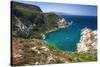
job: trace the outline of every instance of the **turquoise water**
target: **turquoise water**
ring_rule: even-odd
[[[68,51],[76,51],[77,47],[77,43],[79,42],[80,38],[80,34],[82,29],[86,27],[90,28],[94,30],[97,29],[97,22],[96,24],[97,20],[96,17],[81,16],[61,16],[64,17],[67,21],[71,21],[74,23],[72,25],[67,28],[58,29],[57,31],[51,32],[46,34],[46,38],[45,41],[47,41],[50,45],[54,45],[61,50]]]

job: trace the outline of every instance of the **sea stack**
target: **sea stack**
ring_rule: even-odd
[[[96,50],[97,48],[96,49],[97,43],[97,31],[95,30],[94,32],[92,29],[88,28],[84,28],[81,33],[81,36],[80,41],[77,45],[77,50],[78,52],[82,52],[83,51],[84,52]]]
[[[58,26],[58,28],[65,28],[67,22],[66,22],[64,18],[60,19],[59,18],[59,22],[57,22]]]

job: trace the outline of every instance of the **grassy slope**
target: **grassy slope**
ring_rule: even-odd
[[[13,48],[12,47],[13,51],[12,54],[13,54],[12,58],[13,60],[13,65],[24,65],[26,64],[31,65],[31,64],[35,65],[36,62],[39,62],[39,64],[51,64],[63,63],[67,63],[72,62],[70,63],[77,62],[83,62],[92,61],[96,61],[97,59],[97,55],[96,57],[97,53],[96,52],[92,53],[80,52],[81,53],[73,52],[65,52],[61,51],[58,49],[52,46],[49,46],[46,44],[41,43],[40,41],[36,39],[36,40],[27,39],[17,38],[13,38],[12,46]],[[39,48],[40,52],[42,53],[38,54],[38,53],[31,50],[30,49],[34,47],[37,47],[38,50]],[[52,53],[52,58],[55,60],[52,60],[48,63],[47,62],[48,58]],[[45,47],[49,49],[49,51],[47,51],[41,50],[40,51],[41,47]],[[22,55],[22,57],[13,57],[16,55]]]

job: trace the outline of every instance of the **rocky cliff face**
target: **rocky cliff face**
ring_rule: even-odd
[[[31,38],[36,37],[34,38],[39,38],[41,35],[42,34],[49,30],[53,29],[60,26],[58,24],[57,22],[59,22],[59,19],[63,18],[59,16],[52,12],[48,13],[46,13],[42,12],[42,11],[38,6],[26,4],[22,3],[14,2],[12,0],[11,5],[12,11],[11,9],[12,13],[11,11],[12,15],[12,32],[13,36],[25,38]]]
[[[85,51],[85,52],[90,51],[96,50],[97,48],[96,49],[97,43],[97,31],[93,31],[92,29],[88,28],[84,28],[81,33],[81,36],[80,41],[77,45],[77,50],[78,52]]]
[[[12,13],[12,27],[13,35],[15,36],[24,37],[25,38],[30,37],[32,32],[30,31],[35,30],[35,31],[38,29],[36,28],[44,24],[44,17],[42,13],[41,14],[42,11],[38,6],[25,4],[16,2],[13,2],[12,0],[11,5],[12,11],[11,9]]]

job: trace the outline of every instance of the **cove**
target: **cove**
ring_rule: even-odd
[[[65,51],[76,51],[77,49],[77,43],[79,42],[80,38],[80,34],[82,29],[86,27],[90,28],[94,30],[98,29],[97,28],[97,18],[93,16],[71,16],[73,15],[70,16],[62,15],[63,19],[64,17],[66,21],[73,21],[73,24],[67,28],[61,28],[55,31],[47,33],[46,36],[45,42],[46,41],[48,43],[50,44],[48,45],[53,45],[57,47],[59,49]]]

